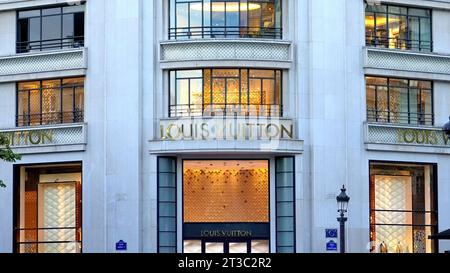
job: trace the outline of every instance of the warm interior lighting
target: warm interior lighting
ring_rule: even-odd
[[[197,161],[193,160],[184,162],[183,175],[184,209],[184,223],[265,223],[269,222],[269,171],[268,162],[264,160],[245,161],[233,160]]]
[[[240,10],[244,11],[248,10],[250,11],[262,9],[260,4],[250,3],[248,5],[245,3],[241,3],[240,7],[240,9],[238,4],[233,2],[213,2],[212,5],[212,11],[215,12],[225,12],[225,8],[227,13],[228,12],[239,12]],[[195,4],[191,4],[191,9],[195,10],[196,11],[207,11],[207,12],[211,11],[211,5],[205,5],[203,8],[201,3],[197,3]],[[227,5],[224,4],[227,3],[231,3]]]
[[[368,27],[373,27],[375,26],[375,22],[374,17],[368,17],[366,16],[365,22],[365,26]],[[377,18],[376,22],[378,27],[387,25],[387,18]],[[395,23],[399,23],[401,19],[397,18],[389,18],[389,22],[390,24]]]

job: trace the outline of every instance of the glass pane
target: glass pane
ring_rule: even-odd
[[[177,72],[177,77],[178,79],[183,78],[200,78],[204,75],[202,75],[202,70],[180,70],[178,71]]]
[[[293,196],[293,188],[281,188],[277,189],[277,201],[289,201],[293,202],[294,201]]]
[[[159,172],[168,172],[175,173],[176,167],[176,162],[174,159],[170,158],[161,157],[157,160],[159,160]]]
[[[225,29],[225,3],[223,2],[214,2],[212,3],[211,20],[212,30],[211,37],[216,38],[223,37],[224,35],[223,36]]]
[[[20,11],[18,17],[20,18],[24,18],[35,17],[40,16],[41,12],[39,9],[37,10],[32,10],[24,11]]]
[[[366,12],[365,17],[365,26],[366,32],[365,30],[366,38],[366,44],[369,45],[375,45],[375,14],[371,12]]]
[[[205,71],[204,69],[204,102],[205,106],[211,104],[211,71],[210,69],[206,69]]]
[[[377,103],[378,121],[383,122],[388,122],[389,113],[388,94],[388,88],[386,87],[378,86],[377,89]]]
[[[227,82],[227,104],[239,104],[240,101],[239,92],[240,94],[239,81],[238,79],[228,79]]]
[[[202,37],[202,16],[203,12],[202,7],[202,3],[191,3],[190,6],[190,27],[191,35],[195,37]]]
[[[170,232],[160,232],[159,235],[159,245],[162,246],[175,246],[176,244],[176,236],[174,236],[174,233]]]
[[[261,33],[262,9],[262,3],[249,3],[248,19],[249,35],[251,37],[261,37]]]
[[[74,16],[73,14],[63,15],[63,38],[74,38]],[[66,42],[71,42],[69,41],[63,41]]]
[[[419,123],[420,103],[420,93],[418,89],[412,88],[409,91],[409,98],[410,106],[409,104],[410,114],[410,123],[413,124],[417,124]]]
[[[421,42],[420,49],[426,51],[431,51],[431,20],[428,18],[421,18],[420,21],[420,38]]]
[[[367,85],[366,88],[366,93],[367,99],[366,104],[367,109],[368,121],[376,121],[377,119],[377,114],[376,109],[377,111],[376,102],[376,94],[375,89],[376,91],[376,86],[371,85]]]
[[[202,242],[199,240],[186,240],[183,242],[184,246],[184,251],[182,251],[186,254],[202,253]]]
[[[275,13],[274,4],[272,3],[263,3],[261,4],[262,12],[261,10],[262,21],[262,25],[264,28],[265,33],[273,33],[273,29],[275,26]]]
[[[62,107],[63,115],[63,123],[73,123],[74,121],[74,88],[63,88],[63,109]]]
[[[61,37],[61,17],[60,15],[44,17],[42,17],[42,31],[43,49],[47,49],[56,48],[60,47],[60,42],[58,39],[62,38]]]
[[[388,38],[387,19],[385,14],[376,14],[376,32],[377,42],[377,46],[387,47],[388,45]]]
[[[431,90],[421,90],[421,107],[423,116],[422,119],[422,124],[429,125],[433,125],[433,121],[432,92]]]
[[[420,45],[420,22],[418,17],[409,17],[409,23],[408,27],[410,43],[410,48],[415,49],[419,49]]]
[[[189,80],[187,79],[183,79],[185,80],[178,80],[177,83],[177,103],[175,103],[179,106],[183,106],[186,107],[189,103]]]
[[[70,5],[72,6],[67,6],[63,7],[63,13],[69,13],[84,12],[85,6],[86,5]]]
[[[41,124],[41,113],[40,94],[41,94],[40,90],[33,90],[31,91],[30,92],[30,115],[31,113],[30,125],[37,125]]]
[[[250,78],[275,78],[275,71],[273,70],[250,70]]]
[[[187,3],[178,3],[176,7],[176,12],[177,28],[185,28],[189,26],[189,15],[188,17],[189,11],[189,4]]]
[[[42,12],[42,16],[51,15],[57,15],[61,13],[61,8],[57,7],[59,8],[55,8],[43,9]]]
[[[224,253],[224,243],[206,243],[205,246],[205,253]]]
[[[214,111],[216,115],[220,115],[224,114],[226,100],[225,99],[225,79],[214,79],[213,82],[213,102],[214,107],[213,111]]]
[[[285,247],[288,246],[292,246],[296,243],[294,241],[295,235],[294,237],[294,232],[277,232],[277,246]]]
[[[293,217],[294,215],[294,206],[293,202],[284,202],[282,203],[278,203],[277,206],[277,216],[280,217]]]
[[[39,18],[32,18],[30,19],[29,20],[29,41],[40,41],[41,39],[41,19]]]
[[[176,217],[176,204],[174,203],[160,203],[159,206],[159,216],[162,217]]]
[[[166,173],[163,172],[159,173],[159,186],[162,187],[175,187],[176,175],[175,173]],[[172,200],[170,201],[174,201],[176,200]],[[162,164],[161,161],[160,164]]]
[[[247,253],[248,251],[247,246],[248,248],[247,243],[229,243],[229,253],[235,253],[240,254]]]
[[[266,254],[270,252],[269,247],[269,241],[265,240],[255,240],[251,242],[251,253],[258,254]]]
[[[83,122],[84,120],[84,88],[82,87],[76,87],[75,90],[75,97],[74,122]]]
[[[191,114],[194,115],[202,115],[203,101],[203,80],[201,79],[192,79],[190,82],[190,106]]]
[[[160,234],[163,233],[171,234],[176,231],[176,219],[173,217],[159,217],[159,228]],[[160,243],[160,245],[164,245],[162,244]]]

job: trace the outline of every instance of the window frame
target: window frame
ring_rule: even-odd
[[[256,35],[252,36],[249,31],[252,27],[248,26],[249,18],[248,5],[253,2],[260,2],[257,0],[208,0],[207,4],[204,0],[182,0],[184,2],[179,2],[180,0],[170,0],[168,6],[168,40],[185,40],[211,38],[216,38],[215,35],[224,37],[220,38],[236,38],[240,39],[245,38],[253,38],[274,39],[279,40],[283,39],[283,0],[261,0],[261,3],[273,3],[274,7],[273,15],[274,19],[274,28],[264,28],[262,25],[263,21],[261,12],[261,17],[259,21],[260,25],[260,30],[264,29],[268,29],[273,31],[268,33],[262,32],[263,34],[259,37]],[[225,5],[224,18],[225,22],[224,26],[214,27],[212,24],[212,5],[214,2],[223,3],[234,3],[238,2],[239,6],[238,17],[238,26],[228,26],[226,23],[226,7]],[[202,7],[201,11],[202,15],[201,22],[201,26],[195,27],[190,26],[191,21],[190,8],[191,3],[199,3]],[[188,27],[178,27],[177,22],[177,6],[180,4],[188,4],[188,19],[187,17]],[[242,15],[241,5],[247,4],[246,17],[246,25],[242,24]],[[205,6],[209,4],[209,24],[206,24],[205,19]],[[215,34],[214,28],[223,28],[225,31]],[[200,33],[196,35],[192,35],[192,29],[200,29]],[[188,30],[180,36],[177,31],[180,29],[185,29]],[[231,34],[227,37],[227,29],[231,29],[236,33]],[[279,10],[276,10],[277,6],[279,6]],[[174,4],[176,8],[172,8]],[[240,33],[244,30],[244,34]]]
[[[406,78],[388,77],[369,75],[365,75],[366,104],[366,115],[368,122],[373,122],[387,124],[421,126],[434,126],[436,117],[434,101],[435,97],[434,90],[434,82],[429,80],[425,80]],[[390,101],[390,90],[393,88],[403,88],[398,86],[390,85],[391,80],[404,80],[408,82],[407,87],[403,87],[407,90],[407,98],[408,112],[404,113],[400,112],[394,112],[390,111],[391,106]],[[422,111],[415,113],[411,111],[411,90],[418,90],[421,98],[422,98],[422,90],[429,90],[431,95],[430,107],[431,105],[431,119],[427,118],[430,114],[428,114],[424,111]],[[388,113],[387,121],[383,121],[383,117],[379,117],[380,114],[378,110],[378,87],[385,87],[387,94],[387,104],[388,108],[387,115]],[[368,106],[368,93],[367,91],[369,86],[375,87],[375,109],[370,110]],[[411,81],[427,82],[430,83],[430,89],[422,88],[415,88],[411,87]],[[384,79],[387,81],[387,85],[375,85],[367,83],[367,78],[373,78]],[[396,122],[392,120],[392,114],[408,114],[408,122],[402,122],[402,120]],[[416,121],[412,116],[413,114],[417,115]]]
[[[65,4],[53,5],[21,9],[16,11],[16,53],[19,54],[34,52],[38,52],[68,48],[80,48],[84,47],[85,39],[85,20],[86,8],[85,1],[81,1],[80,6],[83,6],[83,11],[76,11],[64,12],[64,7],[69,7],[72,5]],[[73,38],[64,38],[64,15],[75,15],[77,14],[83,14],[83,36],[75,36],[75,17],[73,26],[74,34]],[[28,36],[26,41],[21,41],[20,22],[21,20],[25,19],[29,20],[31,18],[40,18],[39,27],[39,35],[40,39],[31,41]],[[43,24],[42,19],[46,17],[52,17],[54,16],[59,16],[60,24],[60,32],[58,35],[59,38],[53,39],[43,40]],[[25,12],[27,11],[39,11],[39,16],[33,16],[22,18],[19,16],[21,12]],[[56,14],[43,15],[42,10],[51,9],[53,8],[59,8],[60,12]],[[36,44],[40,44],[35,47],[31,47],[30,44]],[[53,42],[48,45],[42,44],[46,42]]]
[[[389,20],[390,16],[401,16],[406,17],[406,35],[407,37],[405,41],[406,45],[406,49],[403,49],[397,46],[394,48],[398,50],[407,50],[422,52],[433,52],[433,10],[429,8],[421,7],[417,7],[402,5],[382,3],[381,6],[386,7],[386,12],[376,11],[368,11],[369,4],[366,3],[365,14],[365,21],[369,12],[371,14],[374,16],[374,25],[371,29],[374,34],[373,38],[369,40],[369,36],[367,32],[368,27],[365,23],[365,41],[366,46],[372,46],[378,48],[386,48],[390,49],[390,43],[393,38],[389,36]],[[377,14],[383,14],[386,19],[386,23],[387,37],[377,37]],[[410,40],[410,18],[419,18],[419,31],[418,40]],[[422,25],[420,19],[429,19],[430,23],[429,25],[430,41],[423,41],[421,37],[422,33]],[[429,16],[410,15],[410,9],[415,9],[427,11],[429,12]],[[389,12],[389,7],[405,8],[407,13],[405,14],[397,13],[393,12]],[[429,46],[423,46],[422,43],[429,44]],[[411,42],[417,42],[418,44],[416,46]]]
[[[24,127],[37,126],[61,124],[71,124],[84,122],[84,115],[85,107],[84,103],[85,89],[85,76],[81,77],[56,78],[50,79],[24,81],[16,82],[16,127],[20,128]],[[47,81],[59,81],[59,86],[56,88],[52,88],[51,90],[59,90],[60,107],[59,111],[52,113],[60,115],[59,120],[55,119],[51,119],[45,122],[43,116],[50,113],[43,113],[43,106],[42,94],[44,90],[50,90],[49,88],[44,88],[42,83]],[[22,92],[28,92],[28,108],[27,115],[19,115],[19,94]],[[40,114],[31,114],[31,102],[30,95],[31,91],[39,91],[39,102]],[[64,112],[64,108],[63,104],[64,100],[64,89],[67,89],[70,88],[73,96],[72,101],[72,111]],[[81,110],[77,111],[76,108],[76,91],[78,87],[83,89],[83,106]],[[19,85],[23,83],[28,83],[30,82],[39,82],[39,88],[33,89],[19,89]],[[83,79],[83,84],[72,84],[67,86],[63,84],[64,80],[69,80],[71,79]],[[34,115],[39,115],[39,125],[32,124],[31,119]],[[66,118],[64,113],[72,113],[72,122],[65,122]],[[27,120],[23,120],[26,116]],[[79,118],[82,121],[78,121]]]
[[[434,163],[416,162],[388,161],[383,161],[371,160],[369,163],[369,221],[369,240],[371,243],[371,247],[370,251],[371,253],[375,252],[377,246],[372,244],[372,233],[375,232],[377,226],[387,226],[418,227],[429,227],[433,234],[433,230],[438,233],[439,227],[439,205],[438,201],[439,197],[438,178],[438,164]],[[429,166],[432,171],[430,186],[433,190],[430,193],[430,206],[432,206],[432,210],[428,211],[414,211],[416,210],[407,211],[387,210],[387,212],[396,213],[400,212],[416,214],[420,213],[425,215],[429,213],[431,222],[429,225],[405,224],[380,224],[376,223],[375,214],[378,211],[386,212],[386,210],[377,210],[375,206],[375,194],[374,181],[371,180],[375,169],[380,165],[384,165],[392,167],[399,167],[408,168],[421,166],[422,167]],[[432,243],[432,253],[439,253],[439,241],[434,239]]]
[[[172,118],[189,117],[212,117],[217,116],[224,117],[228,116],[249,117],[274,117],[281,118],[284,116],[283,103],[283,70],[279,69],[249,68],[209,67],[211,68],[187,69],[177,69],[169,70],[168,101],[168,117]],[[201,114],[192,114],[191,109],[198,105],[192,105],[190,100],[191,96],[189,85],[188,105],[177,104],[178,92],[178,79],[176,73],[180,71],[201,71],[202,75],[202,99],[201,110]],[[213,79],[225,79],[225,83],[229,79],[238,79],[239,83],[239,103],[228,103],[227,90],[227,86],[225,86],[225,102],[223,106],[222,116],[214,113],[220,112],[215,108],[221,104],[214,104],[213,98],[214,94],[213,87]],[[261,104],[251,104],[250,97],[250,83],[251,79],[261,80],[261,84],[264,79],[269,79],[274,81],[273,89],[274,93],[272,95],[274,103],[269,105],[263,103],[263,88],[261,88]],[[213,75],[214,70],[237,70],[239,75],[236,77],[222,77]],[[210,70],[210,99],[209,103],[205,103],[205,71]],[[274,72],[274,78],[258,77],[250,77],[250,70],[259,71],[270,71]],[[243,97],[243,71],[247,72],[247,85],[246,95]],[[262,107],[270,109],[258,110],[257,114],[251,114],[251,107]],[[239,114],[235,111],[229,112],[227,106],[240,107]],[[187,105],[188,109],[179,113],[177,109]],[[208,107],[213,114],[206,114]],[[242,103],[245,96],[247,97],[246,103]],[[199,77],[190,77],[189,79],[199,79]],[[273,107],[278,107],[278,110],[272,110]],[[172,79],[174,79],[174,86],[172,86]],[[241,112],[247,112],[244,116]],[[247,107],[246,111],[241,108]],[[176,104],[171,104],[173,100]],[[277,94],[278,90],[279,87],[279,94]],[[261,112],[266,114],[261,115]],[[173,78],[171,76],[175,74]],[[180,78],[185,80],[186,78]]]

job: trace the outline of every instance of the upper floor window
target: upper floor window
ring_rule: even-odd
[[[422,51],[428,52],[432,51],[431,10],[427,9],[413,8],[389,5],[366,5],[366,17],[365,21],[366,31],[366,44],[369,46],[381,47],[395,49]]]
[[[25,126],[31,126],[83,122],[84,118],[84,78],[67,78],[63,79],[59,79],[39,81],[23,82],[18,83],[17,98],[17,113],[16,122],[18,127]]]
[[[369,122],[376,122],[400,124],[421,125],[425,125],[430,126],[434,125],[433,92],[432,87],[432,82],[426,81],[377,77],[366,77],[367,101],[367,113]]]
[[[278,39],[282,39],[281,18],[281,0],[170,0],[170,20],[169,39],[223,38],[255,38]]]
[[[196,70],[179,70],[170,72],[170,117],[199,116],[267,116],[278,117],[282,116],[281,96],[282,76],[281,70],[241,69],[200,69]]]
[[[18,11],[17,34],[17,43],[16,47],[17,53],[21,53],[56,49],[80,47],[84,46],[84,5],[69,5],[67,6]]]

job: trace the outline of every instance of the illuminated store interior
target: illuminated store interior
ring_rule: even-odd
[[[391,253],[431,253],[436,251],[436,243],[427,237],[437,232],[437,212],[436,177],[437,169],[435,165],[398,164],[386,163],[371,163],[370,187],[371,191],[370,198],[371,215],[370,219],[371,223],[371,229],[370,234],[373,245],[372,252]]]
[[[15,216],[16,220],[15,237],[16,251],[20,253],[78,253],[82,251],[81,222],[81,198],[82,172],[81,164],[59,164],[57,165],[17,166],[15,170],[18,181],[16,188],[16,193],[15,206],[19,208]]]
[[[242,161],[238,160],[214,160],[212,161],[184,161],[183,172],[184,220],[184,229],[189,229],[191,225],[200,224],[200,238],[187,238],[185,232],[184,253],[200,252],[211,253],[221,253],[225,252],[234,253],[269,253],[269,238],[255,238],[251,225],[269,225],[269,164],[267,160]],[[223,226],[228,225],[236,227],[223,232]],[[218,229],[215,231],[207,227],[209,225],[201,226],[208,223]],[[249,226],[248,231],[238,227]],[[214,225],[220,223],[224,225]]]

